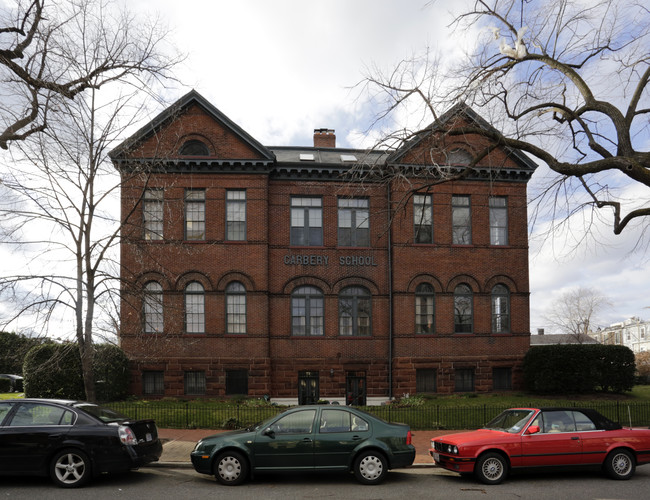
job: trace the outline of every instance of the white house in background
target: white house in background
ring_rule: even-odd
[[[650,351],[650,321],[645,321],[637,317],[633,317],[621,322],[615,323],[603,329],[590,333],[590,336],[602,344],[619,345],[624,345],[628,347],[635,353],[646,351]]]

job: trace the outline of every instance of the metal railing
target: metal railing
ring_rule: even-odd
[[[134,419],[150,418],[155,420],[158,427],[166,428],[240,429],[258,423],[282,411],[285,407],[267,405],[263,406],[208,404],[197,402],[125,402],[111,403],[106,405]],[[477,429],[509,407],[505,406],[443,406],[399,407],[392,405],[366,407],[362,409],[388,421],[406,423],[414,430],[442,430]],[[609,418],[626,426],[646,427],[650,425],[650,402],[632,403],[614,401],[595,404],[573,404],[574,407],[585,407],[595,409]],[[537,407],[536,403],[525,406]]]

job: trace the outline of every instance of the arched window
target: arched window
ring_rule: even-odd
[[[434,290],[431,284],[423,283],[418,285],[415,292],[416,333],[434,333],[435,329],[434,322]]]
[[[323,293],[318,288],[309,286],[302,286],[294,290],[291,297],[292,331],[292,335],[309,336],[316,336],[323,335],[324,331],[324,304]]]
[[[231,282],[226,288],[226,334],[246,334],[246,290],[243,284],[239,282]]]
[[[492,312],[492,333],[510,333],[510,318],[509,314],[510,306],[510,294],[508,288],[502,284],[498,284],[492,288],[491,296]]]
[[[193,139],[185,142],[182,146],[179,152],[180,156],[209,156],[209,150],[206,144],[199,140]]]
[[[452,150],[447,153],[447,165],[469,165],[473,158],[471,154],[466,150],[461,148],[457,148]]]
[[[472,333],[473,329],[473,294],[471,288],[466,284],[459,284],[454,291],[454,313],[455,333]]]
[[[190,282],[185,289],[185,331],[189,334],[200,334],[205,333],[205,296],[203,286],[197,282]]]
[[[366,288],[353,286],[345,288],[340,292],[339,299],[339,334],[343,336],[367,336],[371,335],[371,296],[369,292]]]
[[[162,286],[158,283],[152,281],[147,283],[144,288],[143,307],[143,325],[145,333],[163,333],[163,301]]]

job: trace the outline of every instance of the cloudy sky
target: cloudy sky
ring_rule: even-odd
[[[363,147],[373,142],[365,133],[377,109],[354,87],[363,79],[367,68],[374,66],[388,70],[404,59],[423,52],[428,47],[452,57],[460,56],[464,48],[473,45],[472,36],[453,35],[448,26],[452,19],[451,14],[471,2],[467,0],[438,0],[431,5],[424,0],[135,0],[128,5],[150,17],[157,12],[174,32],[169,41],[188,57],[176,73],[185,86],[169,87],[166,98],[171,102],[194,88],[264,145],[311,145],[313,128],[335,128],[338,146]],[[609,228],[599,222],[593,238],[574,252],[571,240],[560,235],[550,239],[540,237],[545,227],[543,222],[532,227],[530,261],[531,291],[531,332],[548,327],[542,316],[554,299],[575,286],[593,287],[611,299],[613,306],[602,315],[601,324],[608,324],[634,316],[650,319],[648,252],[633,252],[640,229],[632,227],[622,236],[615,237]],[[528,186],[532,193],[541,185],[547,172],[541,167]],[[636,187],[631,196],[648,201],[648,190]],[[572,227],[580,227],[581,222],[574,221]]]

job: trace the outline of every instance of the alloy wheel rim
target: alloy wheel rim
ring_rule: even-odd
[[[55,472],[58,479],[65,484],[73,484],[81,479],[85,470],[85,462],[77,455],[70,453],[65,455],[64,455],[57,460],[55,467]]]
[[[503,471],[502,465],[497,459],[491,459],[486,461],[483,465],[483,472],[486,477],[492,480],[496,480],[502,475]]]
[[[613,463],[613,467],[616,473],[620,475],[624,475],[628,473],[631,465],[629,458],[623,454],[619,454],[614,458]]]

